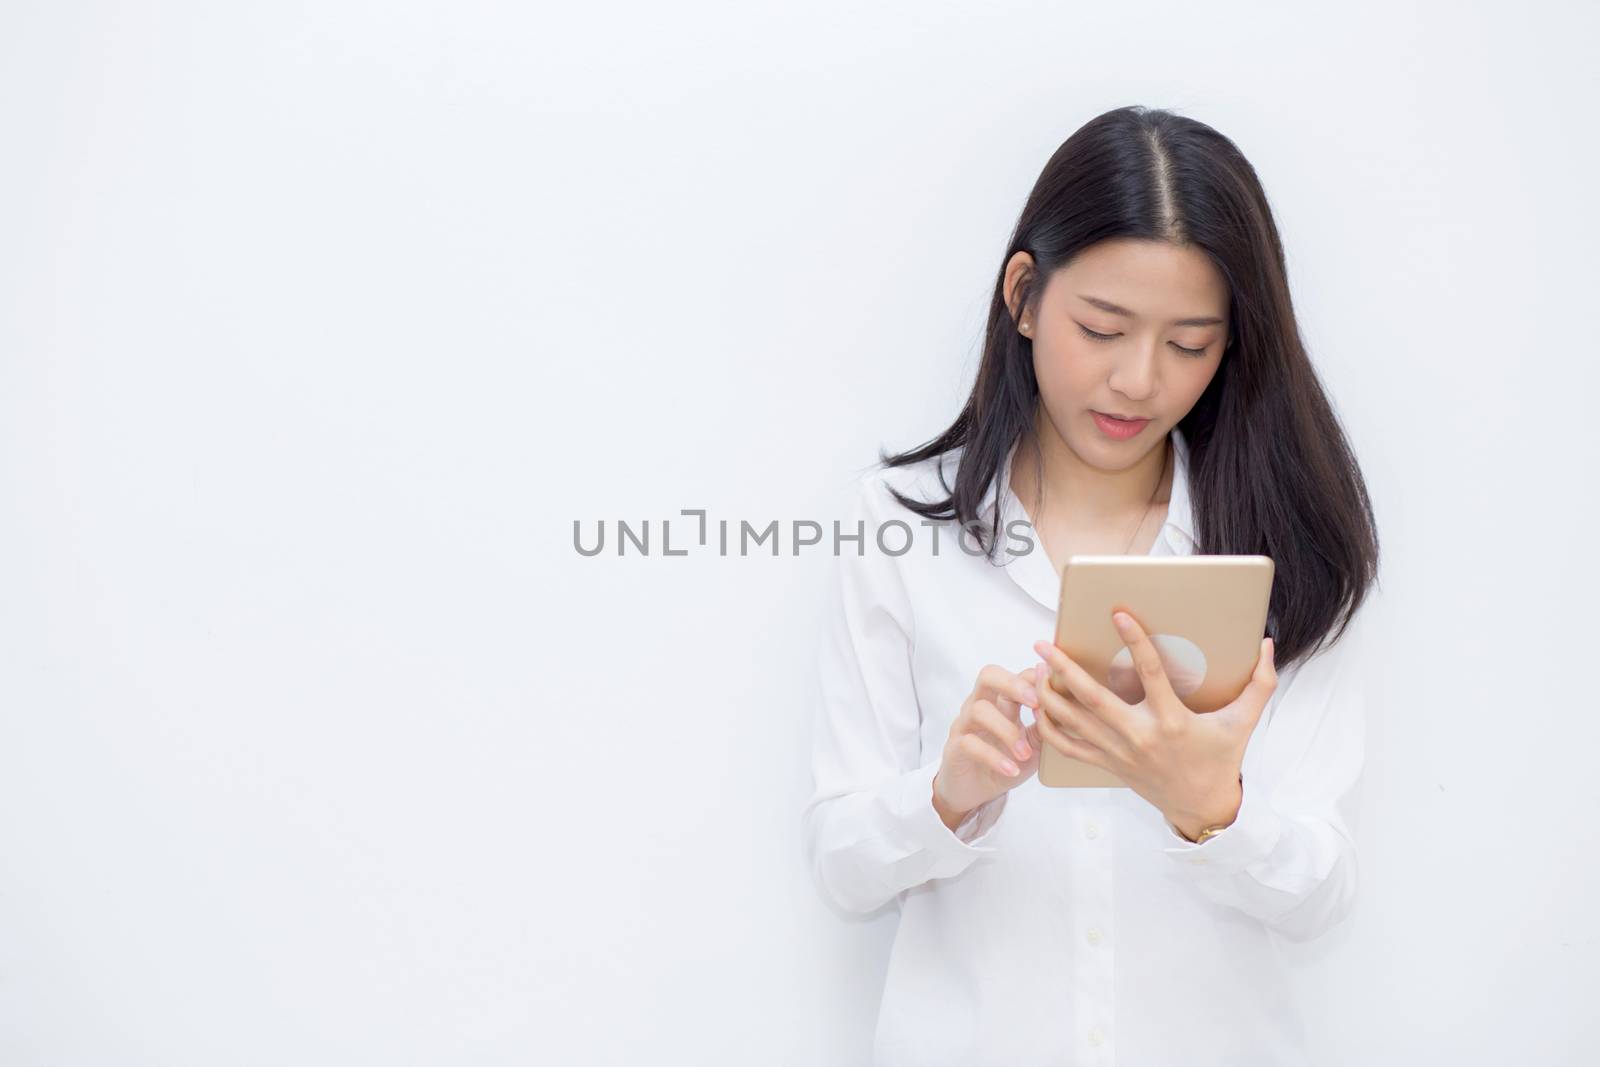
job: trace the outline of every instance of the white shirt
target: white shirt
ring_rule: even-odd
[[[1286,669],[1247,745],[1242,806],[1233,825],[1198,846],[1182,839],[1155,807],[1129,788],[1047,788],[1035,776],[972,812],[953,833],[932,808],[931,784],[953,721],[985,663],[1020,672],[1037,661],[1032,643],[1053,638],[1059,578],[1030,524],[1009,482],[1014,447],[983,506],[985,529],[999,497],[1002,567],[958,547],[954,522],[931,524],[887,495],[888,483],[917,500],[942,498],[935,465],[942,462],[950,485],[960,453],[859,476],[840,533],[865,535],[839,549],[819,649],[812,755],[813,792],[803,814],[804,847],[812,876],[827,903],[849,916],[897,904],[899,921],[879,1010],[872,1061],[881,1067],[1099,1065],[1127,1067],[1291,1065],[1306,1063],[1301,1021],[1275,938],[1313,939],[1347,915],[1357,888],[1357,856],[1350,831],[1364,755],[1364,705],[1360,680],[1361,613],[1337,643]],[[1167,517],[1150,555],[1194,554],[1187,444],[1173,431],[1176,466]],[[1028,554],[1006,556],[1008,528],[1034,539]]]

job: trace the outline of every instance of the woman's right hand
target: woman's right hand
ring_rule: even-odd
[[[974,809],[1027,780],[1036,772],[1042,743],[1036,722],[1023,726],[1019,709],[1026,704],[1038,716],[1039,697],[1035,688],[1038,666],[1014,673],[992,664],[981,669],[972,693],[965,700],[951,728],[933,784],[933,806],[947,826],[953,830]]]

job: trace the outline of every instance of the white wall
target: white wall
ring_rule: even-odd
[[[715,520],[830,519],[850,473],[945,426],[970,382],[988,292],[1022,199],[1049,153],[1084,120],[1126,102],[1175,107],[1230,134],[1256,164],[1280,218],[1305,336],[1364,461],[1383,529],[1383,607],[1399,640],[1376,672],[1359,909],[1327,939],[1297,952],[1324,1063],[1594,1063],[1600,1036],[1586,993],[1598,985],[1596,716],[1585,608],[1595,591],[1592,410],[1597,390],[1594,8],[1576,4],[1323,6],[851,3],[556,6],[325,1],[313,4],[27,4],[0,15],[0,983],[0,1061],[10,1065],[864,1063],[893,918],[846,925],[817,900],[799,860],[816,581],[828,557],[578,557],[572,520],[664,518],[700,506]]]

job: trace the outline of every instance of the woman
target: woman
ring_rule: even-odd
[[[1363,758],[1362,668],[1354,618],[1378,572],[1376,527],[1361,473],[1298,336],[1277,230],[1256,174],[1232,142],[1204,124],[1164,111],[1122,107],[1093,119],[1053,154],[1027,201],[996,282],[981,365],[967,404],[946,432],[859,478],[840,559],[820,655],[806,852],[819,891],[840,911],[862,915],[894,902],[900,914],[874,1039],[876,1064],[1292,1064],[1305,1062],[1304,1036],[1276,939],[1314,939],[1349,913],[1358,880],[1351,824]],[[1072,553],[1268,554],[1276,570],[1261,656],[1247,690],[1229,707],[1201,716],[1182,706],[1138,620],[1121,632],[1142,672],[1144,699],[1131,704],[1092,680],[1051,642],[1061,566]],[[1129,788],[1043,788],[1033,777],[1043,745],[1116,774]]]

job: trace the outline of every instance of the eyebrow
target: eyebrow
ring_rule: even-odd
[[[1132,318],[1138,317],[1132,312],[1109,301],[1099,298],[1083,294],[1078,294],[1079,298],[1100,309],[1110,313]],[[1182,326],[1201,326],[1222,324],[1224,320],[1218,317],[1191,317],[1177,320],[1173,325]]]

